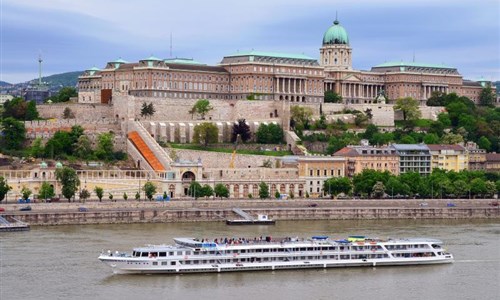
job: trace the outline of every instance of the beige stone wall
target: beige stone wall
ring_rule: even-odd
[[[232,154],[230,153],[210,152],[193,150],[175,149],[176,156],[180,159],[185,160],[196,161],[201,157],[204,168],[228,168],[231,160]],[[259,167],[263,165],[264,161],[269,160],[272,162],[272,166],[276,166],[276,161],[278,158],[269,156],[257,155],[252,155],[236,154],[234,164],[236,168],[254,168]],[[170,153],[173,150],[169,149]],[[173,156],[170,154],[171,158]]]
[[[113,110],[111,106],[103,104],[81,104],[66,102],[68,103],[61,103],[47,104],[37,105],[37,109],[39,113],[41,118],[54,119],[62,119],[64,110],[67,107],[69,107],[75,116],[75,120],[100,120],[107,119],[108,121],[113,118]]]

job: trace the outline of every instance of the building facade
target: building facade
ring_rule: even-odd
[[[345,177],[345,157],[319,156],[301,156],[297,158],[298,164],[298,175],[300,179],[305,181],[305,186],[306,190],[311,197],[317,197],[323,194],[323,184],[325,180],[334,177]]]
[[[453,171],[457,172],[468,169],[469,160],[469,156],[466,149],[462,146],[457,144],[453,145],[435,144],[429,144],[426,146],[430,149],[431,157],[431,165],[432,169],[437,168],[449,171]]]
[[[467,142],[465,146],[466,149],[468,154],[468,169],[471,170],[483,170],[485,169],[486,159],[486,150],[482,149],[480,149],[476,143],[472,142]]]
[[[162,59],[152,56],[132,63],[119,59],[107,63],[103,69],[91,68],[79,77],[79,103],[108,103],[112,101],[111,92],[120,92],[138,96],[180,99],[250,99],[318,103],[323,102],[325,91],[333,91],[341,96],[345,103],[378,103],[405,97],[412,97],[424,104],[434,91],[449,93],[453,92],[477,102],[482,88],[489,82],[483,81],[476,82],[464,80],[456,68],[444,65],[409,62],[388,62],[372,67],[370,71],[353,70],[352,65],[352,53],[347,32],[337,19],[328,29],[323,37],[319,60],[302,54],[290,54],[255,51],[241,52],[224,56],[219,66],[211,66],[189,59],[176,58]]]
[[[431,156],[430,149],[424,144],[393,144],[389,147],[395,150],[399,158],[399,173],[401,174],[411,172],[415,172],[425,176],[429,175],[431,172]]]
[[[348,177],[352,178],[353,176],[362,172],[366,169],[370,169],[382,172],[387,171],[394,175],[399,175],[399,157],[394,149],[387,147],[357,146],[347,146],[332,155],[336,157],[346,157],[346,168],[345,172]]]

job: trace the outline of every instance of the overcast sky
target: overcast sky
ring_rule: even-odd
[[[224,55],[249,50],[301,53],[318,58],[323,35],[334,20],[337,10],[339,20],[348,32],[353,54],[354,69],[369,70],[372,66],[388,61],[412,61],[415,54],[415,61],[425,63],[442,63],[455,67],[468,79],[500,80],[500,0],[453,1],[449,0],[366,0],[347,1],[333,0],[255,0],[251,1],[223,0],[202,1],[198,0],[169,1],[161,0],[0,0],[0,80],[15,83],[36,78],[38,73],[37,59],[40,52],[44,61],[43,74],[47,75],[104,66],[106,62],[119,58],[134,62],[152,55],[162,58],[170,57],[170,34],[173,38],[172,56],[191,58],[212,65],[219,63]]]

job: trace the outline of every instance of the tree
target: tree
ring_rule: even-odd
[[[361,173],[354,175],[353,179],[354,193],[357,195],[369,195],[372,193],[374,185],[378,182],[386,183],[389,179],[391,175],[388,171],[382,172],[370,169],[364,169]]]
[[[3,110],[2,117],[7,118],[11,117],[15,119],[24,121],[26,117],[27,103],[23,98],[17,97],[9,101],[6,101],[3,105]]]
[[[28,187],[24,186],[23,187],[21,190],[22,199],[26,200],[30,198],[29,197],[32,193],[32,192]]]
[[[54,158],[58,156],[65,155],[71,155],[73,150],[73,145],[71,136],[69,132],[63,131],[57,131],[50,140],[46,143],[44,151],[45,151],[45,156],[49,158]]]
[[[431,93],[431,97],[429,97],[426,103],[427,106],[445,106],[445,98],[446,94],[440,91],[435,91]]]
[[[200,119],[205,119],[205,115],[210,111],[214,109],[213,108],[210,104],[209,100],[205,99],[199,99],[194,105],[189,112],[193,115],[195,113],[196,113],[202,118]]]
[[[268,144],[278,144],[282,143],[283,139],[283,131],[282,129],[279,125],[272,123],[267,125],[265,124],[261,124],[258,129],[256,133],[257,142],[259,143]]]
[[[483,149],[487,151],[487,152],[491,151],[491,148],[492,144],[487,137],[483,136],[481,136],[478,141],[478,143],[477,143],[480,149]]]
[[[354,121],[356,126],[361,127],[365,125],[369,120],[368,116],[362,113],[358,113],[354,115],[356,116],[355,117]]]
[[[418,119],[421,117],[421,113],[418,106],[419,105],[418,101],[410,97],[405,97],[407,98],[401,98],[397,99],[395,104],[394,106],[394,110],[398,110],[402,111],[403,115],[403,120],[406,121],[413,121]]]
[[[128,196],[126,192],[124,192],[123,197],[124,200],[127,200],[128,198]]]
[[[194,181],[192,181],[188,189],[188,195],[195,198],[196,199],[204,196],[203,193],[202,187],[198,182]]]
[[[79,196],[80,200],[82,200],[84,204],[87,198],[88,199],[90,196],[90,192],[86,189],[85,188],[80,191]]]
[[[475,196],[484,196],[487,192],[486,186],[486,182],[484,179],[480,178],[474,178],[470,183],[470,192]]]
[[[201,191],[201,195],[205,197],[210,197],[214,195],[214,191],[210,185],[206,184],[202,186]]]
[[[39,114],[36,107],[36,102],[34,101],[29,101],[26,107],[25,120],[35,120],[39,118]]]
[[[296,128],[300,130],[305,129],[309,129],[309,124],[311,116],[312,118],[313,113],[312,109],[308,107],[298,106],[292,106],[291,109],[291,119],[293,119]]]
[[[486,185],[486,190],[485,195],[489,197],[493,197],[494,195],[498,193],[499,189],[497,186],[498,184],[498,180],[496,185],[493,181],[486,181],[485,187]]]
[[[7,193],[13,188],[7,184],[7,182],[4,177],[0,176],[0,202],[4,200]]]
[[[42,144],[42,138],[36,138],[32,143],[30,151],[30,155],[36,158],[39,158],[43,156],[44,152],[44,148]]]
[[[323,191],[333,196],[336,196],[341,193],[348,194],[351,192],[352,188],[352,184],[349,178],[345,177],[341,177],[343,178],[330,178],[326,180],[325,181],[323,185]]]
[[[496,97],[490,84],[489,84],[484,87],[480,93],[479,98],[479,104],[482,106],[492,106],[495,101]]]
[[[385,186],[385,189],[389,195],[389,192],[391,196],[398,195],[404,196],[409,195],[412,193],[408,184],[401,182],[400,178],[393,176],[391,176],[387,182]]]
[[[274,196],[275,196],[276,199],[280,199],[281,195],[279,191],[276,191]]]
[[[74,97],[78,97],[78,93],[74,87],[63,87],[58,93],[46,99],[46,101],[50,100],[54,103],[62,102],[66,102],[70,100],[70,98]]]
[[[456,197],[460,198],[466,195],[469,191],[469,185],[463,180],[457,180],[453,182],[454,193],[453,193]]]
[[[234,143],[237,141],[237,136],[239,135],[242,141],[245,142],[251,139],[251,135],[250,128],[246,122],[245,119],[238,119],[238,120],[235,124],[234,122],[232,129],[231,142]]]
[[[110,192],[108,197],[111,202],[113,199],[113,194],[111,193]]]
[[[201,144],[205,146],[206,147],[211,143],[217,143],[218,141],[218,130],[217,126],[212,123],[203,123],[195,126],[194,129],[193,139],[194,143]]]
[[[379,199],[383,197],[385,193],[385,188],[384,184],[380,181],[379,181],[373,186],[371,196],[374,198]]]
[[[136,192],[135,196],[135,200],[140,200],[140,193],[138,192]]]
[[[62,188],[62,193],[64,197],[68,199],[69,203],[72,196],[74,196],[77,189],[80,184],[80,181],[76,172],[74,169],[68,167],[64,167],[56,170],[56,179],[61,182]]]
[[[454,144],[463,143],[464,141],[463,137],[459,134],[455,134],[450,132],[450,133],[445,134],[441,139],[441,143],[446,144]]]
[[[74,113],[73,112],[69,107],[65,107],[64,111],[63,112],[63,119],[74,119],[75,117]]]
[[[103,188],[99,186],[95,186],[94,191],[95,192],[97,197],[99,200],[99,202],[102,202],[102,200],[104,192]]]
[[[338,94],[331,90],[326,90],[324,93],[324,102],[327,103],[338,103],[342,102],[342,97]]]
[[[156,110],[153,103],[151,101],[147,106],[147,112],[150,118],[156,113]]]
[[[90,139],[85,135],[83,135],[79,137],[77,141],[74,145],[73,151],[76,156],[80,158],[85,159],[89,157],[92,153],[92,148]]]
[[[151,101],[148,105],[146,102],[143,102],[141,107],[141,111],[140,113],[141,117],[152,117],[156,111],[156,110],[153,103]]]
[[[426,144],[438,144],[439,142],[439,136],[437,134],[433,133],[429,133],[424,136],[423,141]]]
[[[147,199],[148,199],[151,201],[153,197],[157,190],[157,188],[155,184],[149,181],[148,181],[144,184],[143,189],[144,191]]]
[[[17,120],[11,117],[6,117],[8,118],[3,119],[2,124],[3,133],[2,142],[4,146],[8,149],[17,150],[21,148],[25,141],[26,137],[26,131],[24,123]]]
[[[47,182],[43,182],[40,188],[38,197],[41,199],[49,199],[55,196],[54,186]]]
[[[229,191],[225,185],[221,183],[217,184],[216,184],[214,188],[215,195],[216,197],[220,197],[222,200],[222,197],[227,198],[229,197]]]
[[[110,132],[106,133],[98,134],[96,150],[95,151],[95,155],[100,159],[108,161],[113,160],[114,156],[114,152],[113,145],[114,134]]]
[[[270,198],[269,197],[269,187],[265,182],[261,182],[259,185],[259,195],[260,199]]]

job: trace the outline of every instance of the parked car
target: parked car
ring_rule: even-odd
[[[54,197],[46,200],[47,203],[58,202],[60,201],[60,198],[58,197]]]
[[[495,206],[493,207],[499,206],[499,202],[497,201],[495,202],[490,202],[489,205],[491,206]]]
[[[422,207],[424,207],[428,206],[428,203],[427,202],[425,202],[418,204]]]
[[[88,212],[88,208],[84,207],[79,207],[78,210],[80,212]]]
[[[308,207],[316,207],[319,205],[316,203],[312,203],[308,204]]]
[[[2,207],[0,207],[0,212],[4,212],[6,210]]]
[[[454,203],[449,202],[451,203],[447,203],[447,207],[456,207],[456,204]]]
[[[20,208],[20,211],[31,211],[32,210],[31,206],[27,205],[29,206],[27,206]]]

